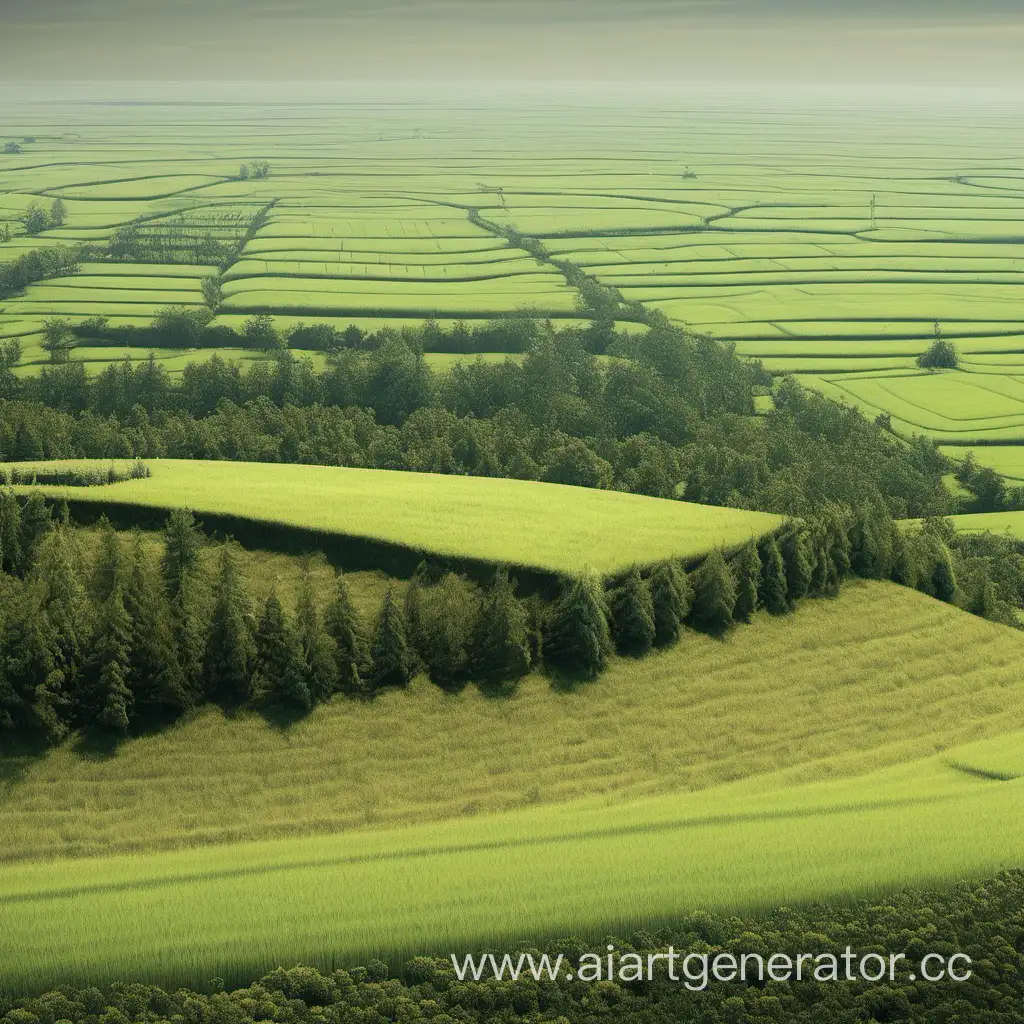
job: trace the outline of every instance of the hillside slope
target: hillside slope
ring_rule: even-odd
[[[420,678],[408,692],[385,692],[371,703],[340,698],[283,732],[253,713],[229,717],[209,708],[164,733],[128,741],[113,757],[98,758],[66,745],[36,760],[0,762],[0,848],[8,860],[154,849],[450,819],[595,796],[617,803],[664,792],[699,789],[758,774],[787,770],[792,781],[846,775],[901,762],[1019,727],[1024,718],[1024,686],[1019,685],[1024,636],[892,584],[850,583],[838,599],[806,602],[795,615],[778,620],[762,614],[721,641],[689,632],[677,646],[639,661],[618,658],[599,680],[571,692],[559,692],[543,677],[531,676],[505,696],[486,696],[472,685],[453,695]]]
[[[41,487],[47,495],[100,506],[127,506],[160,510],[184,506],[196,512],[382,545],[394,549],[488,563],[501,563],[549,572],[574,572],[588,567],[610,574],[637,563],[650,564],[669,557],[694,559],[717,547],[737,547],[776,528],[782,519],[770,514],[692,504],[625,493],[518,480],[316,466],[181,460],[152,460],[152,477],[96,487]],[[103,467],[106,463],[84,460],[77,464]]]

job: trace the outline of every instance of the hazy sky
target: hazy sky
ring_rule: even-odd
[[[0,0],[0,79],[228,79],[477,78],[879,81],[1024,86],[1024,0],[399,0]]]

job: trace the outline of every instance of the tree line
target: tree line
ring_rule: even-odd
[[[535,667],[571,678],[595,678],[613,653],[637,658],[681,640],[685,626],[718,635],[762,609],[778,616],[792,611],[804,598],[836,595],[846,577],[889,578],[955,604],[964,600],[955,558],[937,523],[907,536],[867,509],[852,514],[837,508],[810,521],[789,521],[780,531],[729,554],[715,549],[691,572],[671,559],[606,582],[590,572],[563,578],[556,598],[520,597],[506,569],[498,568],[485,586],[429,563],[421,564],[401,595],[392,583],[373,622],[363,620],[339,571],[328,602],[320,602],[306,563],[294,610],[285,607],[274,590],[257,608],[249,591],[236,544],[221,543],[212,573],[199,556],[205,541],[190,512],[178,510],[169,514],[158,553],[139,530],[126,541],[103,519],[94,553],[88,554],[65,506],[56,513],[38,491],[21,500],[10,488],[0,490],[0,728],[60,739],[74,728],[121,735],[170,719],[199,704],[253,705],[273,714],[301,715],[337,694],[370,696],[385,686],[405,686],[422,670],[441,686],[469,682],[509,684]],[[984,577],[976,612],[1001,621],[1013,618],[994,578]],[[1024,579],[1018,554],[1017,581]]]
[[[322,372],[289,351],[246,368],[218,357],[188,364],[176,380],[155,360],[116,363],[90,377],[77,361],[45,368],[36,378],[19,378],[7,359],[0,367],[0,459],[181,457],[317,463],[535,479],[617,489],[796,515],[805,515],[824,503],[875,504],[897,517],[943,516],[959,509],[942,479],[953,465],[926,439],[906,444],[856,412],[785,381],[776,390],[776,409],[764,417],[753,417],[753,394],[766,378],[731,349],[670,327],[627,339],[626,358],[603,362],[588,352],[578,330],[548,331],[544,326],[521,361],[469,362],[436,374],[406,337],[393,332],[375,349],[345,349],[332,355]]]
[[[0,292],[17,291],[36,281],[72,275],[79,271],[81,262],[85,257],[86,249],[82,246],[55,245],[30,250],[9,261],[0,263]]]
[[[929,1024],[953,1021],[1019,1024],[1024,982],[1020,964],[1024,938],[1019,909],[1024,902],[1024,871],[1009,871],[992,878],[962,883],[940,891],[910,888],[854,901],[781,908],[757,916],[696,912],[659,927],[592,942],[573,936],[542,944],[509,948],[515,963],[519,952],[558,954],[575,974],[584,957],[604,961],[610,944],[624,965],[630,953],[646,964],[648,955],[676,953],[706,953],[710,962],[719,953],[797,956],[811,952],[839,958],[838,979],[772,982],[750,970],[746,981],[710,979],[706,988],[695,991],[661,971],[650,982],[617,977],[600,981],[535,978],[459,980],[449,957],[416,956],[394,971],[381,960],[324,973],[309,965],[277,969],[255,982],[231,992],[220,979],[205,992],[123,983],[104,989],[63,987],[40,996],[0,999],[1,1024],[44,1024],[56,1020],[84,1024],[98,1020],[134,1024],[163,1020],[210,1021],[249,1024],[268,1020],[302,1024],[431,1020],[464,1024],[596,1024],[663,1024],[699,1020],[708,1024],[737,1024],[748,1021],[785,1021],[794,1024],[858,1024],[865,1021]],[[908,970],[891,981],[845,980],[842,958],[848,948],[859,958],[870,952],[903,953]],[[969,956],[969,979],[911,980],[915,964],[931,952]],[[681,959],[675,977],[683,978]]]

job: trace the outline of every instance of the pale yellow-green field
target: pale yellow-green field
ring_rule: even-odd
[[[696,909],[754,911],[781,903],[844,898],[910,884],[939,883],[1017,865],[1024,856],[1024,790],[1018,776],[1024,694],[1017,671],[1024,645],[1018,634],[889,584],[860,582],[834,601],[809,602],[791,619],[759,618],[723,642],[690,635],[668,652],[637,662],[618,661],[596,684],[564,694],[533,677],[505,698],[443,693],[423,683],[368,704],[339,700],[285,733],[256,719],[206,712],[163,735],[132,740],[111,758],[96,760],[66,747],[8,773],[0,804],[4,849],[21,855],[0,875],[0,989],[129,978],[200,985],[213,972],[232,983],[295,960],[322,965],[473,949],[566,934],[600,935],[654,924]]]
[[[780,526],[779,516],[614,492],[526,481],[328,467],[177,460],[151,460],[152,477],[97,487],[40,487],[46,495],[105,505],[161,509],[187,507],[198,513],[228,515],[263,523],[371,540],[436,555],[461,557],[557,572],[575,572],[589,568],[606,573],[667,558],[694,559],[717,547],[735,548]],[[81,465],[107,465],[84,460]]]

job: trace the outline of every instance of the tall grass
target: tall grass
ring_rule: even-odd
[[[835,900],[905,885],[987,874],[1024,858],[1023,782],[991,782],[955,771],[932,759],[863,777],[780,789],[759,781],[612,807],[596,801],[393,831],[218,847],[208,850],[9,867],[0,881],[0,989],[22,990],[127,979],[203,986],[215,975],[233,984],[279,966],[308,961],[326,969],[379,956],[396,961],[420,953],[442,954],[571,934],[597,936],[647,927],[696,909],[749,911],[825,897]]]
[[[541,676],[529,676],[513,691],[491,694],[471,685],[453,694],[419,678],[408,692],[387,692],[370,703],[340,698],[284,731],[253,713],[229,716],[210,708],[166,732],[125,742],[114,754],[78,749],[73,741],[36,759],[0,761],[0,849],[8,860],[137,851],[458,819],[597,795],[615,805],[654,794],[702,789],[738,779],[787,770],[794,781],[860,773],[1017,728],[1024,717],[1024,690],[1018,680],[1024,637],[906,589],[878,582],[848,585],[839,599],[809,602],[792,617],[776,620],[764,615],[722,641],[689,632],[677,646],[639,661],[618,658],[597,682],[566,693]],[[275,580],[283,600],[290,601],[299,569],[293,560],[261,555],[248,562],[249,577],[267,589]],[[357,573],[350,582],[363,610],[374,608],[387,581]],[[329,586],[330,571],[320,569],[319,586]]]

